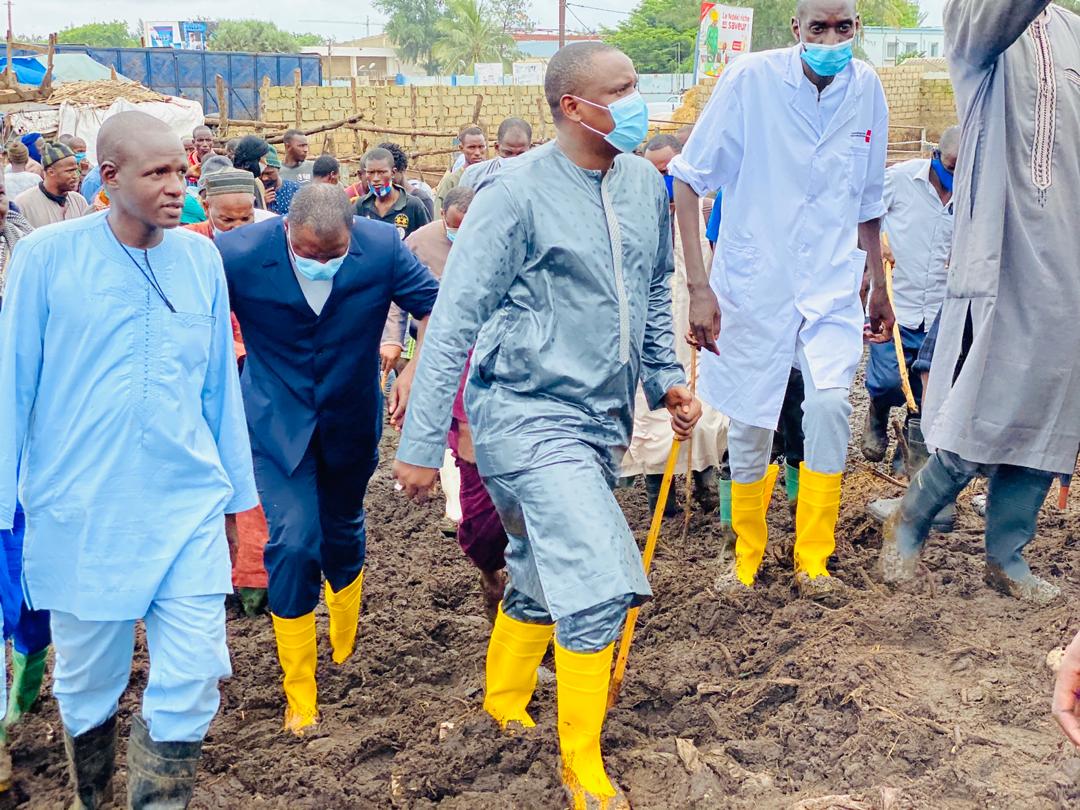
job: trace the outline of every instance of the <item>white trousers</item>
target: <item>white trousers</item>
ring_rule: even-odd
[[[850,418],[852,411],[847,388],[818,389],[815,385],[804,351],[800,347],[797,354],[804,380],[803,429],[805,439],[804,462],[807,468],[822,474],[836,474],[845,469],[850,432]],[[770,459],[774,431],[746,424],[733,419],[730,424],[728,438],[729,460],[732,480],[744,484],[754,483],[765,476]]]
[[[220,705],[219,680],[232,674],[226,642],[224,596],[219,594],[153,601],[144,619],[150,662],[148,682],[143,695],[142,716],[155,742],[194,742],[202,740]],[[51,611],[51,629],[55,651],[54,690],[64,727],[74,737],[96,728],[117,712],[119,700],[130,680],[136,621],[84,621],[67,612]]]

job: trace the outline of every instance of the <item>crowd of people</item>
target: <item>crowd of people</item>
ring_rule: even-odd
[[[448,529],[478,572],[490,629],[483,708],[506,734],[526,733],[540,662],[554,645],[561,776],[571,808],[629,807],[600,752],[615,647],[629,610],[652,596],[637,544],[613,492],[642,476],[652,509],[674,513],[661,483],[675,439],[697,508],[714,515],[731,542],[715,587],[734,594],[754,587],[766,556],[769,504],[781,475],[795,530],[793,582],[802,598],[832,597],[848,588],[830,572],[851,428],[851,387],[865,354],[869,407],[859,446],[869,462],[887,458],[891,408],[906,409],[892,466],[910,480],[904,497],[867,505],[882,526],[881,576],[892,585],[913,579],[930,530],[952,531],[956,496],[976,476],[986,476],[986,582],[1008,595],[1043,606],[1061,598],[1059,586],[1032,572],[1023,556],[1053,477],[1073,473],[1080,442],[1078,343],[1066,320],[1080,303],[1080,285],[1068,264],[1079,247],[1068,221],[1080,183],[1075,162],[1056,158],[1080,133],[1080,107],[1054,98],[1053,77],[1076,62],[1080,18],[1044,0],[950,0],[944,20],[962,125],[943,132],[932,154],[887,166],[889,111],[877,73],[851,57],[859,22],[854,0],[798,0],[791,47],[744,56],[728,67],[695,125],[653,137],[632,61],[611,46],[581,42],[562,48],[548,64],[545,87],[558,138],[535,145],[530,122],[510,117],[497,128],[494,156],[480,126],[460,132],[460,155],[435,188],[409,175],[409,155],[389,142],[364,153],[353,185],[332,154],[312,159],[306,134],[289,129],[278,148],[255,134],[220,143],[204,125],[182,140],[163,122],[138,111],[108,117],[97,134],[94,166],[80,136],[27,134],[7,144],[0,207],[0,601],[13,651],[5,730],[33,708],[50,655],[77,808],[100,808],[112,800],[120,697],[128,686],[137,621],[145,626],[150,675],[127,742],[129,806],[182,809],[191,799],[204,736],[219,707],[219,681],[232,674],[224,624],[228,593],[250,617],[270,613],[282,674],[284,731],[303,736],[319,723],[316,606],[325,599],[333,664],[344,667],[356,650],[366,558],[364,494],[377,465],[384,421],[401,431],[393,472],[403,495],[423,503],[443,481]],[[1079,746],[1080,635],[1065,653],[1053,713]],[[0,789],[11,785],[12,761],[0,747]]]

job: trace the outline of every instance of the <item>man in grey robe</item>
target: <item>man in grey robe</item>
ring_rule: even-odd
[[[634,538],[612,493],[621,456],[630,440],[635,392],[640,380],[651,407],[667,406],[678,438],[687,438],[700,415],[675,354],[671,311],[672,236],[666,191],[660,177],[646,160],[629,154],[647,134],[647,112],[631,61],[618,50],[599,43],[575,43],[560,50],[548,65],[545,88],[559,138],[506,163],[477,194],[450,252],[431,326],[426,336],[394,470],[407,495],[422,499],[431,489],[443,457],[452,404],[468,351],[475,344],[464,400],[479,469],[508,535],[507,565],[510,581],[497,615],[488,648],[484,707],[503,728],[535,725],[526,710],[536,684],[536,670],[554,636],[559,734],[564,783],[574,807],[629,808],[624,796],[606,775],[599,746],[615,640],[630,608],[652,595]]]
[[[986,538],[986,582],[1009,594],[1038,603],[1053,601],[1060,589],[1032,573],[1021,553],[1034,536],[1037,516],[1055,473],[1072,473],[1080,443],[1080,333],[1075,328],[1075,314],[1080,308],[1080,232],[1074,222],[1080,199],[1080,164],[1076,147],[1080,134],[1080,18],[1047,0],[950,0],[945,9],[946,48],[963,129],[955,196],[955,237],[949,281],[924,408],[927,443],[937,451],[912,483],[899,508],[885,526],[882,563],[887,582],[911,579],[934,514],[978,474],[989,477]]]

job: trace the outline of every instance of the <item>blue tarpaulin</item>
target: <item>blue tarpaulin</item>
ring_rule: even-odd
[[[163,48],[95,48],[77,45],[59,45],[56,54],[82,54],[128,78],[164,95],[183,97],[201,103],[206,114],[218,114],[215,84],[215,75],[221,74],[228,87],[230,117],[237,119],[253,119],[257,117],[260,85],[264,77],[269,78],[271,85],[293,85],[293,70],[300,68],[302,85],[322,85],[321,61],[319,55],[283,54],[265,54],[178,50]]]
[[[46,68],[35,57],[14,57],[12,59],[17,81],[21,84],[35,86],[40,85],[46,73]],[[7,70],[7,57],[0,57],[0,71]]]

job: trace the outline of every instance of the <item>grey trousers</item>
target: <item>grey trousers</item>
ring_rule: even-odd
[[[833,474],[841,472],[845,469],[850,430],[849,420],[852,412],[848,388],[833,388],[821,389],[816,387],[804,351],[800,348],[797,354],[804,381],[803,422],[804,444],[804,462],[809,469],[822,474]],[[770,459],[774,430],[746,424],[733,419],[729,427],[728,446],[732,481],[744,484],[754,483],[764,478]]]

